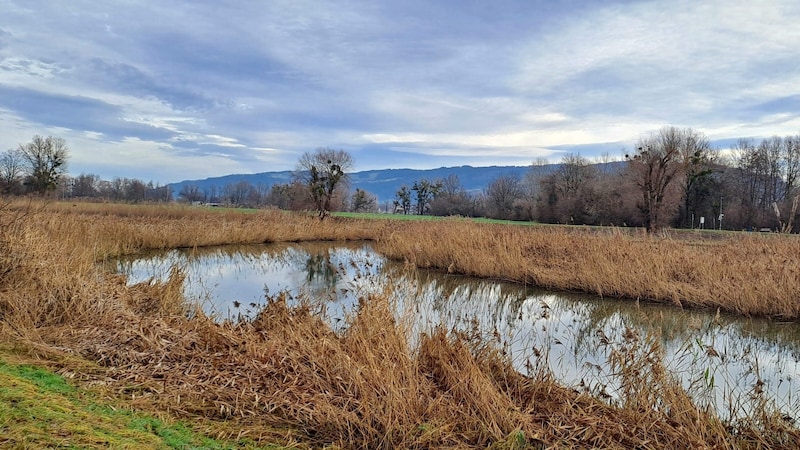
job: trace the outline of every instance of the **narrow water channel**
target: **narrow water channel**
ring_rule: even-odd
[[[609,364],[609,343],[621,342],[626,330],[657,339],[664,346],[667,369],[679,379],[700,405],[714,408],[724,419],[746,416],[754,393],[760,391],[789,418],[800,420],[800,324],[738,317],[581,295],[554,293],[520,285],[414,269],[385,259],[366,244],[305,243],[223,247],[194,250],[178,250],[119,260],[117,270],[128,275],[130,284],[156,279],[165,279],[176,264],[187,273],[184,289],[187,299],[201,304],[205,312],[221,320],[246,320],[256,314],[269,296],[283,292],[292,299],[313,299],[334,330],[343,325],[345,317],[363,296],[378,292],[392,296],[398,306],[398,314],[410,314],[415,331],[423,332],[441,324],[451,328],[465,330],[477,329],[503,349],[522,373],[546,367],[564,384],[613,398],[618,387]]]

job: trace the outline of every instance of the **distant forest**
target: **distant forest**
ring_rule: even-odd
[[[727,151],[712,148],[707,138],[695,130],[666,127],[640,141],[621,162],[606,157],[592,162],[578,154],[565,154],[557,165],[538,160],[528,167],[499,174],[485,184],[482,189],[466,188],[456,170],[443,177],[410,179],[396,178],[392,198],[380,198],[370,191],[362,176],[357,183],[341,184],[331,201],[331,211],[377,212],[447,216],[452,215],[579,225],[643,226],[653,230],[661,227],[780,231],[797,233],[800,166],[800,135],[759,140],[743,139]],[[129,202],[179,202],[254,208],[270,207],[291,210],[312,210],[305,185],[286,171],[283,182],[255,184],[245,180],[218,185],[182,182],[179,189],[135,179],[117,178],[109,181],[92,174],[59,177],[55,190],[57,197]],[[24,195],[30,191],[24,171],[8,171],[7,151],[0,160],[0,193]],[[392,171],[373,171],[370,176],[374,178]]]

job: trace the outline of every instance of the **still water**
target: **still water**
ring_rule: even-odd
[[[183,291],[188,300],[200,303],[205,312],[221,320],[246,320],[255,316],[268,297],[283,292],[291,299],[313,299],[334,330],[345,325],[344,319],[361,298],[375,292],[390,295],[396,302],[399,313],[412,318],[413,331],[424,332],[440,324],[458,330],[478,330],[504,350],[522,373],[545,368],[564,384],[615,399],[619,383],[609,362],[610,348],[623,342],[626,330],[657,339],[663,346],[668,370],[679,379],[700,405],[712,407],[725,419],[747,415],[753,393],[759,390],[789,418],[800,418],[800,324],[745,318],[588,296],[549,292],[520,285],[415,269],[383,258],[367,244],[308,243],[218,247],[213,249],[177,250],[118,261],[118,270],[128,275],[131,284],[152,279],[164,280],[176,264],[187,274]]]

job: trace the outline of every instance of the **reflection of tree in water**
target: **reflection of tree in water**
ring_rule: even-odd
[[[305,264],[306,280],[309,286],[316,291],[334,289],[341,276],[337,269],[331,261],[331,256],[329,251],[322,252],[309,254]]]

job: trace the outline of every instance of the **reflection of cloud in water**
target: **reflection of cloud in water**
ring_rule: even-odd
[[[601,345],[602,336],[619,343],[626,328],[638,330],[640,336],[650,335],[664,343],[666,365],[700,402],[712,404],[726,418],[730,398],[745,400],[760,379],[764,390],[789,414],[797,418],[800,388],[800,324],[778,324],[765,320],[740,318],[579,295],[557,294],[513,284],[448,275],[436,272],[416,270],[385,260],[364,244],[303,243],[287,245],[231,246],[209,249],[177,250],[119,262],[119,270],[128,274],[131,283],[153,278],[165,280],[175,263],[186,271],[185,297],[202,302],[205,310],[222,318],[252,317],[268,295],[286,292],[291,298],[317,302],[316,307],[337,328],[361,297],[388,292],[397,303],[398,311],[411,313],[412,337],[440,325],[469,332],[475,325],[485,338],[495,341],[522,372],[544,366],[565,384],[615,393],[618,386],[608,367],[608,348]],[[738,405],[733,414],[745,413],[747,405]]]

